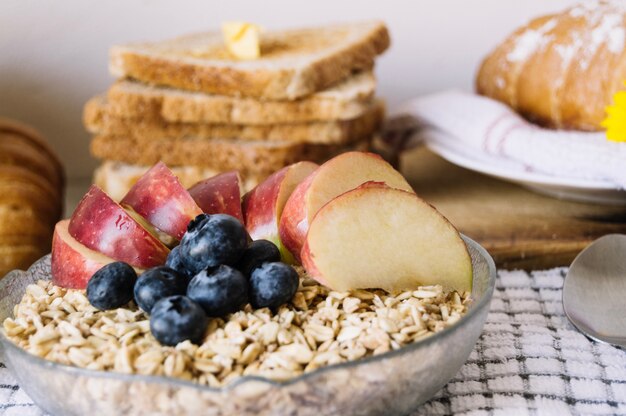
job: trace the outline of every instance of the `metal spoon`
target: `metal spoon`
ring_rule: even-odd
[[[626,235],[613,234],[599,238],[581,252],[575,259],[570,267],[565,279],[563,289],[563,305],[565,313],[573,325],[583,333],[592,339],[622,347],[626,347]]]

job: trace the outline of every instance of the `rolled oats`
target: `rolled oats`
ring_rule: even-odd
[[[40,357],[60,363],[99,370],[150,375],[166,375],[213,387],[223,386],[244,375],[264,376],[276,380],[285,380],[324,366],[354,360],[400,348],[453,324],[466,312],[469,301],[469,293],[446,292],[439,286],[427,286],[391,294],[380,290],[356,290],[349,292],[333,291],[304,276],[292,301],[273,312],[266,308],[253,310],[249,304],[243,310],[221,319],[210,319],[204,342],[200,345],[184,342],[175,347],[162,346],[151,336],[148,317],[133,304],[111,311],[98,311],[89,304],[84,291],[60,288],[47,281],[28,286],[22,300],[14,309],[14,317],[6,319],[3,324],[5,333],[15,344]]]

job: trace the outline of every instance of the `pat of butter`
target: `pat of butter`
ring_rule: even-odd
[[[242,22],[226,22],[222,24],[222,30],[226,45],[230,53],[239,59],[257,59],[260,55],[260,30],[259,26],[250,23]]]

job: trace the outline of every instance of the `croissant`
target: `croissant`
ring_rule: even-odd
[[[54,224],[58,221],[62,213],[64,180],[62,164],[43,138],[35,131],[25,126],[6,119],[0,119],[0,279],[9,271],[16,268],[24,269],[40,257],[49,252]]]
[[[605,109],[612,101],[614,93],[623,88],[626,80],[626,2],[589,1],[570,8],[561,13],[539,17],[517,30],[484,59],[477,75],[476,88],[478,93],[505,103],[530,120],[548,127],[589,131],[603,130],[600,124],[605,117]]]

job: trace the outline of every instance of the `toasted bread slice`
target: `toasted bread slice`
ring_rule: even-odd
[[[96,170],[94,174],[94,183],[101,188],[114,199],[118,201],[122,199],[128,191],[137,181],[151,166],[147,165],[134,165],[121,162],[109,161],[104,161]],[[184,187],[188,188],[200,181],[214,176],[222,172],[222,171],[200,166],[185,165],[185,166],[170,166],[169,167],[178,178]],[[242,184],[245,192],[250,190],[263,180],[266,176],[249,174],[242,177]]]
[[[84,118],[85,125],[90,132],[101,135],[136,138],[139,142],[150,141],[155,139],[170,138],[193,137],[203,139],[231,139],[276,142],[303,143],[348,144],[364,136],[370,136],[381,127],[384,117],[384,104],[380,101],[373,101],[364,115],[352,120],[269,125],[265,126],[256,126],[221,124],[175,123],[170,123],[160,118],[143,117],[139,118],[122,118],[111,115],[106,100],[101,97],[94,97],[85,105]]]
[[[264,32],[261,37],[261,57],[254,60],[238,60],[229,53],[219,32],[193,34],[167,41],[116,46],[111,48],[109,66],[111,73],[118,77],[134,78],[145,83],[221,95],[244,96],[275,100],[293,100],[325,89],[347,78],[356,71],[372,69],[376,56],[388,48],[390,40],[386,26],[381,22],[362,22],[313,28],[269,31]]]
[[[110,114],[117,117],[134,118],[144,117],[158,118],[171,122],[260,125],[310,122],[315,121],[348,120],[362,116],[369,108],[376,88],[376,81],[372,71],[363,71],[332,87],[299,100],[289,101],[260,101],[255,99],[184,91],[166,87],[157,87],[126,80],[117,81],[107,92],[107,98]]]
[[[347,147],[342,145],[300,144],[277,142],[243,141],[215,139],[209,140],[194,137],[171,139],[157,139],[141,142],[134,138],[109,136],[95,136],[91,143],[91,152],[96,158],[119,161],[139,165],[152,165],[160,161],[173,166],[195,165],[210,168],[218,171],[239,170],[242,175],[268,175],[285,166],[303,160],[310,160],[314,162],[322,162],[343,151],[355,148],[365,150],[369,148],[370,138],[364,138]]]

